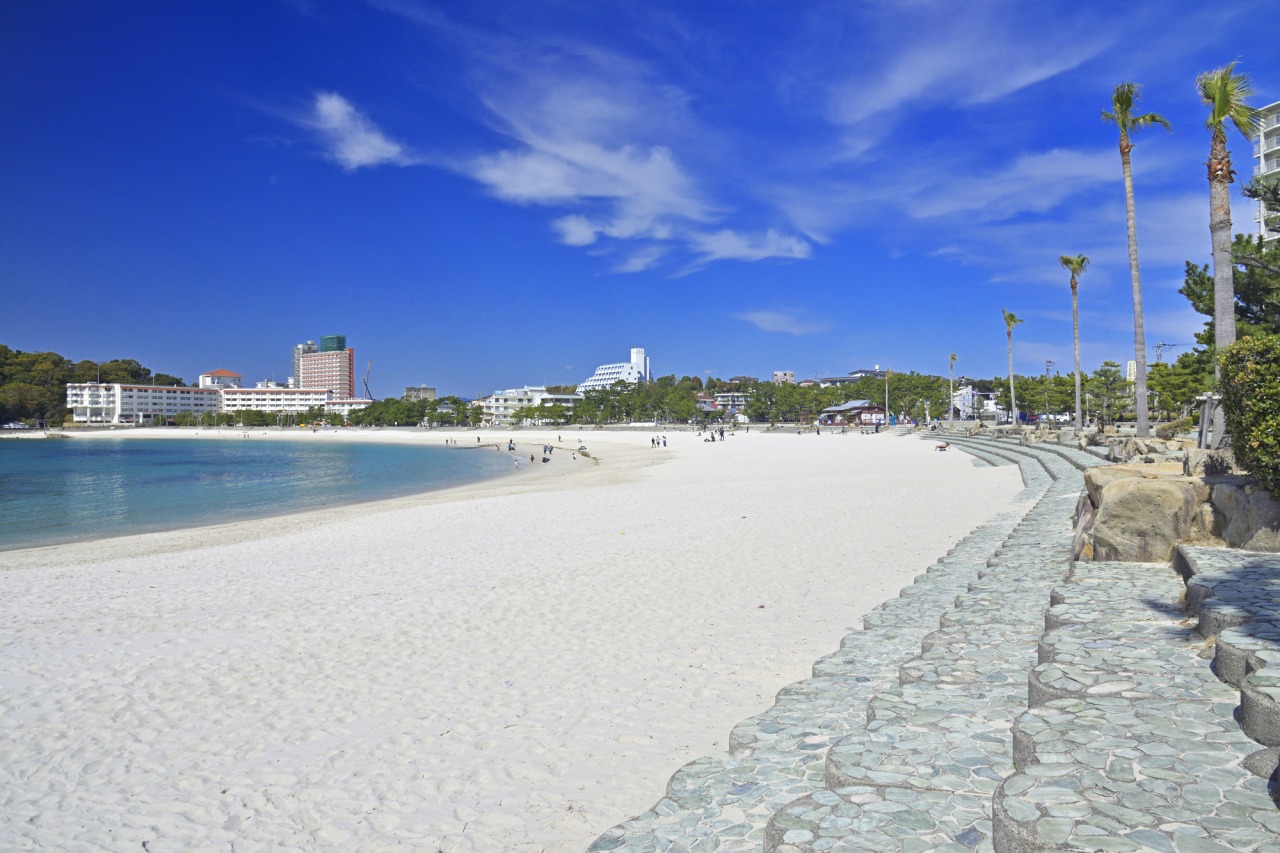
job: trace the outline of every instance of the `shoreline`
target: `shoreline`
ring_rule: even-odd
[[[571,473],[563,469],[523,463],[516,469],[464,483],[406,494],[216,523],[188,525],[161,530],[86,539],[55,544],[0,550],[4,564],[0,572],[17,568],[31,568],[67,562],[98,562],[109,557],[101,556],[105,543],[111,543],[110,559],[159,553],[172,553],[193,548],[258,539],[272,535],[277,529],[273,523],[281,519],[294,519],[294,525],[322,525],[346,516],[351,510],[395,509],[398,504],[415,505],[434,495],[444,500],[468,493],[489,494],[488,486],[495,487],[518,478],[532,478],[541,482]],[[493,432],[491,441],[476,430],[460,428],[450,435],[443,430],[412,432],[397,430],[332,430],[316,432],[286,431],[259,428],[251,430],[190,428],[133,428],[126,430],[96,430],[81,433],[37,434],[13,435],[13,439],[57,439],[62,436],[75,441],[116,439],[213,440],[235,440],[247,431],[252,439],[307,442],[359,442],[438,447],[432,439],[482,435],[480,444],[457,444],[457,450],[487,450],[515,439],[519,431]],[[517,457],[536,446],[531,439],[526,447],[516,441]],[[580,457],[598,465],[599,458]]]
[[[607,828],[652,806],[678,767],[703,755],[724,754],[731,726],[769,706],[780,687],[807,677],[813,661],[836,648],[865,612],[903,587],[966,533],[1009,506],[1023,485],[1015,469],[974,467],[964,454],[938,454],[914,437],[742,432],[712,446],[687,432],[669,432],[670,447],[652,450],[644,429],[581,431],[598,465],[562,467],[353,508],[140,537],[126,547],[56,546],[0,578],[0,720],[15,737],[0,746],[0,781],[11,794],[0,845],[76,846],[109,837],[116,843],[357,847],[364,843],[448,851],[580,851]],[[556,431],[521,431],[516,440],[537,444]]]

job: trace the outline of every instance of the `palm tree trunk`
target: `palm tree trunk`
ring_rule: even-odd
[[[1011,402],[1011,424],[1017,427],[1018,423],[1016,401],[1014,386],[1013,357],[1012,348],[1012,335],[1010,329],[1008,333],[1009,383]]]
[[[1081,381],[1078,308],[1078,289],[1077,284],[1073,275],[1071,284],[1072,296],[1073,326],[1074,360],[1075,408],[1074,424],[1077,433],[1082,430],[1083,426],[1081,407]]]
[[[1143,437],[1150,435],[1147,386],[1146,388],[1145,333],[1136,233],[1136,217],[1129,146],[1127,138],[1121,138],[1121,152],[1126,208],[1128,247],[1134,317],[1134,336],[1136,371],[1135,380],[1135,402],[1137,421],[1137,435]]]
[[[1226,348],[1236,340],[1236,324],[1234,298],[1234,274],[1231,256],[1231,224],[1229,186],[1231,179],[1231,163],[1226,147],[1225,132],[1215,131],[1212,137],[1210,157],[1208,163],[1208,174],[1210,189],[1210,223],[1213,265],[1214,269],[1215,383],[1220,383],[1220,372],[1216,360]],[[1227,446],[1224,413],[1219,403],[1214,409],[1212,424],[1214,446],[1221,448]]]

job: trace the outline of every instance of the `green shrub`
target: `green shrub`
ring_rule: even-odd
[[[1280,495],[1280,336],[1255,336],[1239,340],[1224,350],[1220,356],[1222,405],[1224,409],[1227,433],[1235,459],[1265,487],[1274,494]]]
[[[1175,438],[1179,435],[1192,429],[1194,425],[1194,419],[1191,416],[1183,417],[1157,427],[1156,432],[1157,437],[1162,440],[1169,440]]]

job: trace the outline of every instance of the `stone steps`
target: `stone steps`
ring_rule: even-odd
[[[870,699],[866,727],[843,738],[827,753],[825,788],[787,804],[767,825],[765,850],[786,853],[806,851],[992,850],[991,800],[1000,782],[1013,773],[1011,731],[1014,718],[1026,710],[1028,672],[1036,663],[1037,640],[1050,590],[1066,576],[1070,537],[1070,514],[1079,491],[1078,469],[1056,454],[1023,467],[1025,481],[1045,488],[1040,499],[985,562],[975,579],[940,613],[940,629],[926,636],[920,653],[899,667],[899,683]],[[1012,444],[1000,452],[1017,457],[1023,449]]]
[[[1280,850],[1280,815],[1257,771],[1259,747],[1234,720],[1236,692],[1211,673],[1206,657],[1208,646],[1182,608],[1186,588],[1176,573],[1157,564],[1077,563],[1067,584],[1054,591],[1030,684],[1030,709],[1013,724],[1015,774],[1002,783],[993,800],[993,837],[998,853],[1033,851],[1152,850]]]
[[[590,846],[590,851],[730,851],[763,849],[767,822],[787,803],[823,787],[829,746],[866,727],[870,700],[899,682],[901,664],[912,660],[928,666],[927,650],[921,658],[925,638],[939,627],[921,618],[922,614],[940,614],[992,569],[987,564],[1000,544],[1017,539],[1022,513],[1005,512],[964,539],[895,598],[882,603],[863,618],[864,630],[846,635],[839,650],[815,662],[813,678],[782,688],[773,707],[738,724],[730,735],[730,755],[699,759],[678,771],[668,783],[666,794],[653,808],[607,831]],[[1001,456],[1021,461],[1026,486],[1020,500],[1028,508],[1054,483],[1047,469],[1030,454],[1021,455],[1002,448]]]
[[[895,597],[866,614],[863,628],[814,665],[814,677],[782,689],[773,708],[737,725],[730,736],[731,755],[699,759],[676,773],[658,806],[602,835],[590,850],[803,853],[822,851],[939,851],[943,853],[1115,850],[1280,852],[1280,813],[1268,793],[1280,755],[1280,565],[1278,557],[1180,547],[1174,565],[1070,562],[1070,522],[1080,491],[1079,471],[1101,461],[1081,450],[964,437],[961,441],[999,464],[1019,463],[1025,487],[1020,497],[1026,512],[1006,514],[974,532]]]

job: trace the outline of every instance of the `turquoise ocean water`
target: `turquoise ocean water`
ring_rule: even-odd
[[[126,439],[0,441],[0,551],[256,518],[424,492],[508,473],[514,467],[507,453],[444,447],[244,439],[232,432],[223,440]]]

